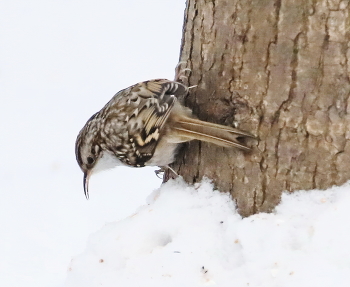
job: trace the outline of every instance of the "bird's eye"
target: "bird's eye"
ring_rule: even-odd
[[[95,160],[91,157],[87,157],[87,160],[88,164],[92,164],[94,161]]]

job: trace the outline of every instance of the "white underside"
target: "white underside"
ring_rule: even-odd
[[[174,161],[174,156],[175,156],[178,143],[173,143],[168,141],[164,139],[159,142],[157,146],[153,156],[146,164],[148,166],[166,166]]]
[[[113,168],[117,166],[128,166],[122,162],[113,154],[109,152],[105,151],[104,151],[102,156],[97,162],[94,168],[93,167],[93,172],[94,174],[99,172],[102,171]]]

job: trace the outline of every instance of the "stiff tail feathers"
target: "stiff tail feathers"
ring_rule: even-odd
[[[251,149],[240,142],[237,138],[247,137],[252,138],[256,138],[248,132],[237,129],[230,127],[203,121],[185,116],[183,116],[177,120],[174,130],[176,130],[179,136],[185,138],[189,140],[195,139],[215,144],[219,146],[228,147],[234,147],[249,151]]]

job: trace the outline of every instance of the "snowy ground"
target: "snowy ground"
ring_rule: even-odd
[[[184,1],[162,0],[99,1],[5,0],[0,2],[0,94],[2,106],[0,117],[1,148],[0,183],[0,287],[95,286],[230,286],[318,286],[350,286],[349,211],[349,186],[323,192],[318,191],[286,195],[274,214],[260,214],[241,220],[228,196],[214,192],[207,182],[194,189],[181,182],[170,183],[156,191],[160,183],[151,169],[118,169],[92,176],[90,183],[90,200],[86,202],[82,187],[82,174],[75,161],[74,146],[76,135],[89,117],[100,108],[119,90],[139,81],[160,77],[171,78],[178,59],[183,17]]]
[[[136,286],[169,287],[221,286],[226,287],[239,286],[322,287],[350,287],[350,225],[349,221],[350,191],[350,184],[325,191],[317,191],[297,192],[283,196],[282,201],[273,214],[259,214],[242,219],[236,212],[234,204],[228,195],[214,191],[208,181],[194,187],[188,186],[180,180],[166,184],[148,197],[148,204],[141,207],[133,214],[123,220],[105,225],[102,229],[90,236],[86,250],[80,255],[73,258],[69,268],[67,280],[64,286],[115,286],[132,287]]]

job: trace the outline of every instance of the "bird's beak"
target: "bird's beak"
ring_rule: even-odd
[[[84,192],[86,199],[89,199],[88,185],[89,183],[90,173],[91,175],[90,171],[86,171],[84,174],[83,182]]]

